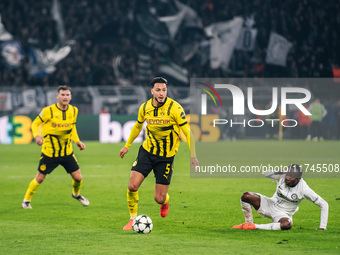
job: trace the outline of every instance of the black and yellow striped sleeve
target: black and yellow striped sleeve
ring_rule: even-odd
[[[143,127],[143,124],[145,119],[146,107],[148,102],[146,102],[142,104],[139,109],[137,120],[134,126],[132,127],[128,140],[125,145],[126,148],[129,148],[135,139],[137,138]]]
[[[189,148],[190,149],[191,157],[196,157],[195,142],[195,140],[189,126],[184,110],[181,105],[180,105],[177,103],[174,108],[173,112],[174,112],[175,119],[178,125],[181,129],[186,137]]]
[[[35,138],[38,134],[38,129],[40,125],[50,119],[51,115],[49,107],[45,107],[41,112],[35,119],[32,123],[31,127],[33,136]]]
[[[80,141],[80,139],[78,135],[76,127],[76,123],[77,119],[78,111],[77,107],[72,106],[73,108],[73,115],[74,113],[73,120],[74,121],[73,124],[74,124],[72,128],[71,135],[71,139],[76,143]]]
[[[144,103],[140,106],[138,114],[137,121],[138,123],[143,124],[145,119],[146,111],[146,109],[148,101]]]
[[[174,106],[172,108],[172,110],[171,110],[174,115],[175,120],[177,124],[181,127],[187,124],[188,123],[187,120],[184,110],[180,104],[176,102]]]

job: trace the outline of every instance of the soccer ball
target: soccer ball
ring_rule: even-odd
[[[134,222],[132,226],[135,233],[144,234],[150,233],[153,227],[153,224],[151,218],[146,215],[140,215],[134,218]]]

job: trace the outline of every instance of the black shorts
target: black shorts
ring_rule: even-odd
[[[65,169],[67,173],[71,173],[76,171],[80,168],[79,167],[77,160],[74,154],[73,153],[70,155],[62,157],[54,157],[56,158],[49,157],[42,153],[40,159],[39,165],[38,167],[38,171],[43,174],[50,174],[57,166],[62,165]]]
[[[140,146],[137,158],[133,165],[131,169],[132,171],[136,171],[140,173],[146,178],[152,169],[154,171],[154,175],[156,179],[156,184],[169,185],[172,177],[173,169],[174,156],[169,158],[156,156],[148,152],[141,146]]]

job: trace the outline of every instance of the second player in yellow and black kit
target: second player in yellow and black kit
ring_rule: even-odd
[[[61,165],[65,168],[66,172],[70,174],[73,179],[72,186],[73,184],[72,197],[78,200],[82,205],[87,206],[89,205],[89,201],[84,197],[80,195],[80,189],[82,185],[82,177],[78,163],[73,153],[72,142],[73,140],[82,151],[86,148],[85,144],[81,142],[78,136],[76,128],[76,123],[78,112],[77,108],[69,104],[72,97],[71,94],[71,88],[67,86],[59,86],[57,95],[58,103],[45,107],[42,111],[32,123],[32,132],[37,144],[42,147],[38,170],[36,177],[31,181],[25,195],[22,205],[23,209],[31,209],[31,200],[33,195],[39,186],[44,180],[47,174],[50,174],[57,166]],[[41,135],[39,128],[41,124],[43,125]]]
[[[32,124],[32,129],[33,137],[37,137],[39,125],[43,123],[43,131],[42,135],[44,139],[42,147],[42,152],[43,162],[40,162],[38,170],[43,173],[50,173],[56,167],[55,164],[47,164],[44,161],[48,160],[58,162],[57,158],[62,158],[68,156],[74,157],[73,155],[72,140],[76,143],[80,141],[76,128],[76,123],[78,112],[77,108],[69,104],[67,110],[61,110],[58,106],[58,104],[54,104],[44,108]],[[79,169],[77,162],[73,160],[71,166],[65,170],[69,173]]]
[[[124,157],[132,143],[137,138],[143,127],[144,122],[146,122],[146,139],[140,147],[137,158],[131,169],[130,179],[127,192],[127,200],[130,213],[130,221],[124,226],[123,230],[128,230],[132,229],[133,219],[137,216],[138,202],[138,190],[143,181],[153,169],[155,175],[156,183],[154,199],[159,204],[161,204],[160,213],[161,217],[166,217],[169,210],[169,197],[168,190],[172,175],[174,157],[178,150],[179,146],[179,134],[181,129],[187,139],[191,154],[190,162],[193,167],[198,167],[198,162],[196,158],[194,141],[187,121],[185,113],[181,105],[173,99],[167,97],[167,80],[161,77],[155,77],[151,83],[152,88],[151,91],[153,98],[144,103],[140,106],[137,121],[133,127],[127,142],[120,152],[120,158]]]

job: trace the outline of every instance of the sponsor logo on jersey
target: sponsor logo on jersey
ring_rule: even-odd
[[[291,200],[293,199],[297,199],[298,198],[296,194],[293,194],[291,195],[292,197],[292,199],[288,198],[289,197],[287,197],[283,194],[279,191],[281,190],[277,190],[277,194],[279,197],[284,199],[292,203],[296,203],[300,202],[296,200]],[[293,197],[294,195],[294,198]]]
[[[163,124],[170,124],[170,120],[168,119],[148,119],[147,122],[149,125],[156,124],[160,125]]]
[[[58,124],[54,122],[51,123],[53,124],[51,124],[53,128],[62,127],[69,127],[73,125],[73,123],[67,123],[59,124],[61,123]]]

